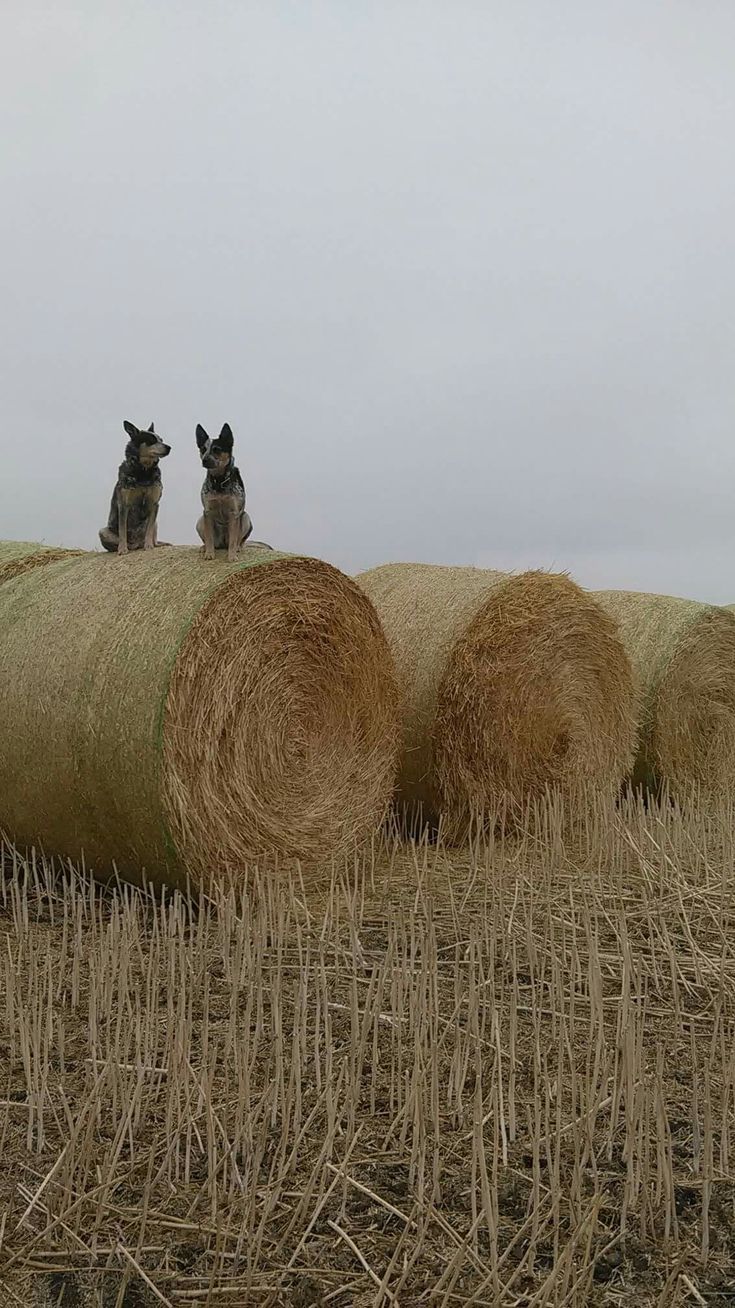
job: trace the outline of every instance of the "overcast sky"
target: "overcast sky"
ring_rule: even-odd
[[[331,560],[350,572],[392,559],[568,569],[582,582],[735,601],[735,5],[731,0],[451,0],[213,1],[3,0],[0,100],[2,106],[0,536],[95,547],[124,449],[123,419],[155,426],[174,447],[163,468],[160,538],[193,543],[202,477],[193,429],[232,423],[256,538]]]

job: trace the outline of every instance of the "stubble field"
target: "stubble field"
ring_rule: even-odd
[[[234,1308],[238,1305],[516,1305],[729,1305],[735,1301],[735,830],[731,809],[651,807],[629,800],[613,809],[595,801],[571,830],[552,802],[512,836],[485,838],[462,850],[391,834],[366,855],[311,882],[255,873],[239,888],[193,906],[185,897],[99,887],[81,872],[3,849],[0,889],[0,1284],[3,1304],[117,1308]]]

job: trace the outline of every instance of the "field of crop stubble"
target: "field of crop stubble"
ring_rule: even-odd
[[[310,886],[264,877],[197,906],[128,888],[106,891],[79,873],[2,851],[0,986],[0,1284],[3,1304],[115,1308],[346,1305],[724,1305],[735,1302],[735,831],[732,810],[644,808],[631,800],[616,810],[591,801],[584,822],[570,834],[552,803],[515,837],[486,839],[463,851],[388,836],[364,859]]]

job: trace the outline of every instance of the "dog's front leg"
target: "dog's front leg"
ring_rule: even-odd
[[[118,543],[118,547],[117,551],[118,555],[128,554],[128,540],[127,536],[128,524],[128,511],[129,507],[127,499],[125,495],[121,493],[119,504]]]
[[[202,523],[204,547],[204,558],[209,561],[214,560],[215,555],[214,526],[212,516],[205,510]]]
[[[158,504],[154,503],[149,506],[148,515],[143,546],[144,550],[149,550],[154,548],[155,544],[156,520],[157,520]]]
[[[239,550],[241,541],[241,516],[233,513],[229,518],[228,523],[228,561],[233,562],[237,560]]]
[[[148,550],[155,548],[156,540],[157,517],[161,496],[161,489],[160,484],[153,486],[147,498],[147,518],[143,549]]]

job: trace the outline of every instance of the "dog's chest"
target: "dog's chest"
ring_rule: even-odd
[[[202,503],[206,514],[214,520],[224,522],[235,516],[239,515],[243,510],[244,502],[244,495],[231,493],[221,493],[207,489],[206,484],[202,491]]]
[[[161,484],[159,482],[145,485],[122,485],[118,487],[118,498],[129,507],[141,507],[157,503],[161,497]]]
[[[140,463],[127,460],[120,465],[117,488],[118,497],[130,506],[157,503],[161,496],[162,486],[160,471],[157,467],[149,469],[142,467]]]

